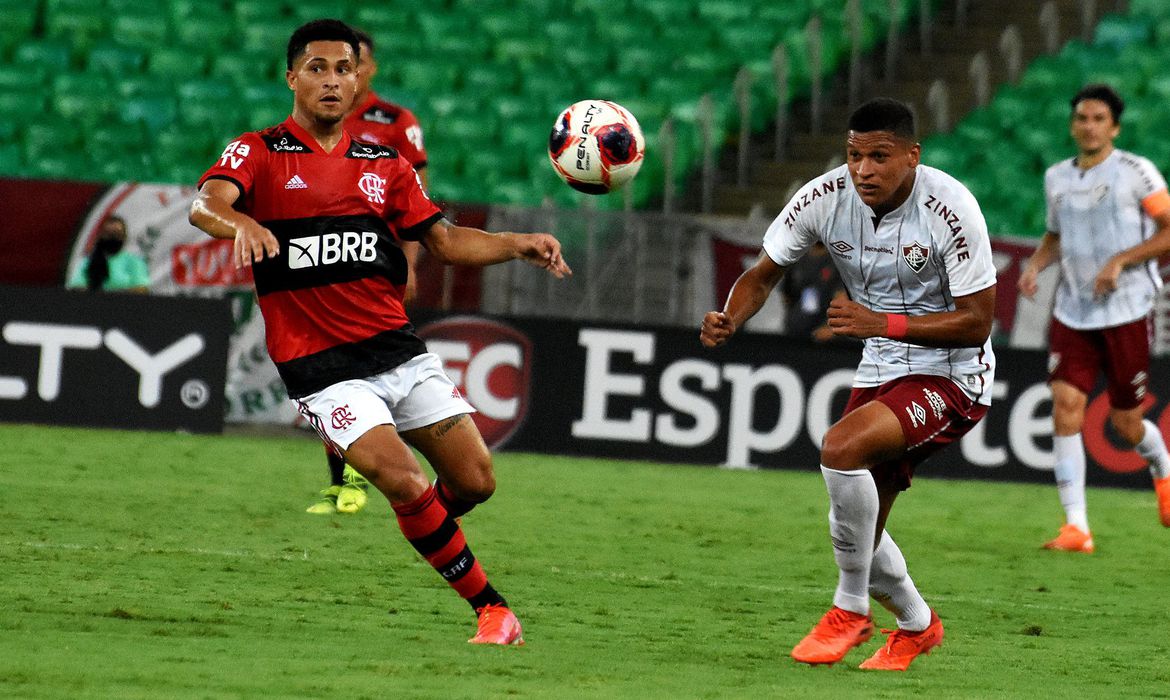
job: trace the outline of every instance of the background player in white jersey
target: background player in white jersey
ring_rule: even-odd
[[[861,668],[904,671],[915,657],[942,643],[943,625],[909,578],[904,558],[884,526],[896,496],[909,486],[915,464],[973,428],[987,410],[995,360],[989,342],[995,295],[995,275],[984,219],[971,193],[947,174],[920,164],[912,111],[903,102],[878,98],[859,107],[849,118],[846,164],[806,184],[768,228],[759,260],[736,281],[723,310],[706,313],[699,338],[709,348],[724,343],[759,309],[788,268],[819,240],[832,254],[850,298],[834,300],[829,309],[829,325],[837,335],[865,340],[863,355],[844,416],[829,429],[822,442],[821,467],[830,499],[830,533],[840,576],[832,608],[791,652],[795,660],[812,664],[833,664],[872,636],[874,627],[868,601],[871,595],[895,614],[898,628]]]
[[[1149,316],[1161,282],[1155,259],[1170,250],[1170,198],[1165,180],[1149,160],[1114,147],[1125,102],[1108,85],[1096,84],[1083,87],[1072,100],[1071,130],[1079,155],[1051,166],[1046,173],[1047,231],[1021,276],[1018,287],[1028,298],[1036,294],[1038,273],[1059,259],[1061,272],[1050,332],[1049,378],[1053,394],[1055,476],[1067,522],[1045,548],[1090,553],[1095,549],[1086,514],[1085,483],[1086,458],[1081,434],[1088,396],[1102,371],[1106,377],[1111,410],[1110,419],[1119,436],[1149,462],[1163,525],[1170,527],[1170,458],[1158,426],[1143,418],[1149,371]]]

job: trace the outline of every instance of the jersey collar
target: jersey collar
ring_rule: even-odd
[[[366,98],[363,103],[351,111],[351,115],[359,115],[363,114],[367,111],[381,99],[375,94],[373,90],[369,90]]]
[[[330,152],[326,152],[312,135],[299,125],[290,114],[283,124],[288,130],[309,148],[311,152],[322,155],[333,156],[344,156],[348,151],[352,140],[348,132],[343,129],[343,136]]]

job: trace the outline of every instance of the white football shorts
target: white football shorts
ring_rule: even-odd
[[[475,412],[443,370],[440,358],[431,352],[417,356],[386,373],[359,380],[347,380],[330,386],[319,392],[294,400],[299,410],[323,438],[343,450],[347,449],[361,436],[378,425],[391,424],[400,432],[423,427],[456,415]]]

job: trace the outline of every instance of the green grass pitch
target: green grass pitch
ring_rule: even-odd
[[[787,653],[830,604],[836,575],[827,535],[827,499],[818,470],[754,472],[505,453],[497,456],[498,494],[463,520],[469,540],[496,587],[509,598],[525,626],[525,648],[482,648],[466,644],[475,627],[472,612],[404,542],[380,496],[357,516],[311,516],[302,512],[325,478],[321,447],[310,437],[199,436],[0,425],[0,488],[0,697],[11,698],[956,698],[1071,698],[1170,697],[1170,532],[1158,524],[1153,493],[1095,489],[1088,495],[1098,553],[1087,557],[1038,550],[1061,522],[1055,487],[921,479],[898,502],[889,525],[920,588],[946,624],[946,642],[903,674],[863,672],[856,668],[881,642],[874,639],[831,668],[794,664]],[[877,608],[879,625],[892,627],[891,615]]]

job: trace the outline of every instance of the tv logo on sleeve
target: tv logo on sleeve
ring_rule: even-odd
[[[360,232],[346,231],[291,239],[288,243],[288,269],[303,269],[333,264],[341,262],[373,262],[376,258],[377,234],[372,232]]]

